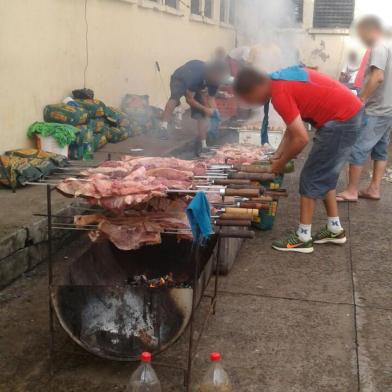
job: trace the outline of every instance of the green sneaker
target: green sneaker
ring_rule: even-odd
[[[302,242],[299,238],[296,232],[291,232],[285,237],[280,240],[274,241],[272,245],[273,249],[280,251],[290,252],[311,253],[314,251],[313,245],[313,241],[311,240],[307,242]]]
[[[313,243],[318,244],[332,243],[335,244],[343,244],[347,242],[347,240],[345,230],[342,230],[340,233],[336,234],[330,231],[327,226],[322,229],[314,236],[313,237]]]

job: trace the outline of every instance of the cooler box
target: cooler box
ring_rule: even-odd
[[[69,147],[67,144],[65,147],[60,147],[58,143],[55,138],[51,137],[53,136],[44,137],[38,134],[36,134],[36,141],[37,149],[57,154],[68,157]]]

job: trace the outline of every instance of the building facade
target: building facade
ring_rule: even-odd
[[[26,136],[27,128],[32,122],[42,120],[42,110],[46,104],[60,102],[75,89],[85,86],[94,90],[97,98],[111,105],[118,105],[126,93],[149,94],[152,104],[163,105],[167,97],[170,74],[181,64],[191,59],[208,60],[218,45],[230,49],[234,47],[236,34],[233,24],[235,16],[235,1],[228,0],[113,0],[0,0],[0,13],[2,20],[0,27],[0,151],[27,146],[31,143]],[[161,74],[157,71],[156,62],[160,64]]]

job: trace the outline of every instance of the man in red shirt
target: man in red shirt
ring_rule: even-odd
[[[235,92],[248,104],[263,105],[270,100],[287,125],[287,130],[272,162],[272,172],[281,173],[287,163],[301,152],[309,142],[309,136],[302,121],[310,122],[317,130],[312,148],[301,174],[300,181],[300,223],[297,231],[280,240],[273,243],[273,248],[283,251],[292,251],[306,253],[313,253],[313,244],[331,243],[342,244],[346,242],[346,234],[340,223],[336,199],[336,188],[339,175],[344,165],[349,159],[352,147],[356,141],[362,122],[362,103],[352,92],[338,82],[315,71],[306,69],[308,81],[272,80],[269,76],[252,69],[245,69],[240,72],[235,83]],[[315,205],[318,198],[324,201],[328,219],[327,225],[312,238],[311,229]]]

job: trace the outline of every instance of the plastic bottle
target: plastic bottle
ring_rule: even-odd
[[[127,388],[125,392],[162,392],[161,385],[159,380],[154,370],[151,365],[151,357],[152,359],[151,353],[145,352],[141,354],[141,364],[132,375]]]
[[[221,365],[221,357],[220,353],[214,352],[209,355],[212,363],[209,368],[205,375],[199,388],[198,392],[234,392],[233,388],[228,375]]]

